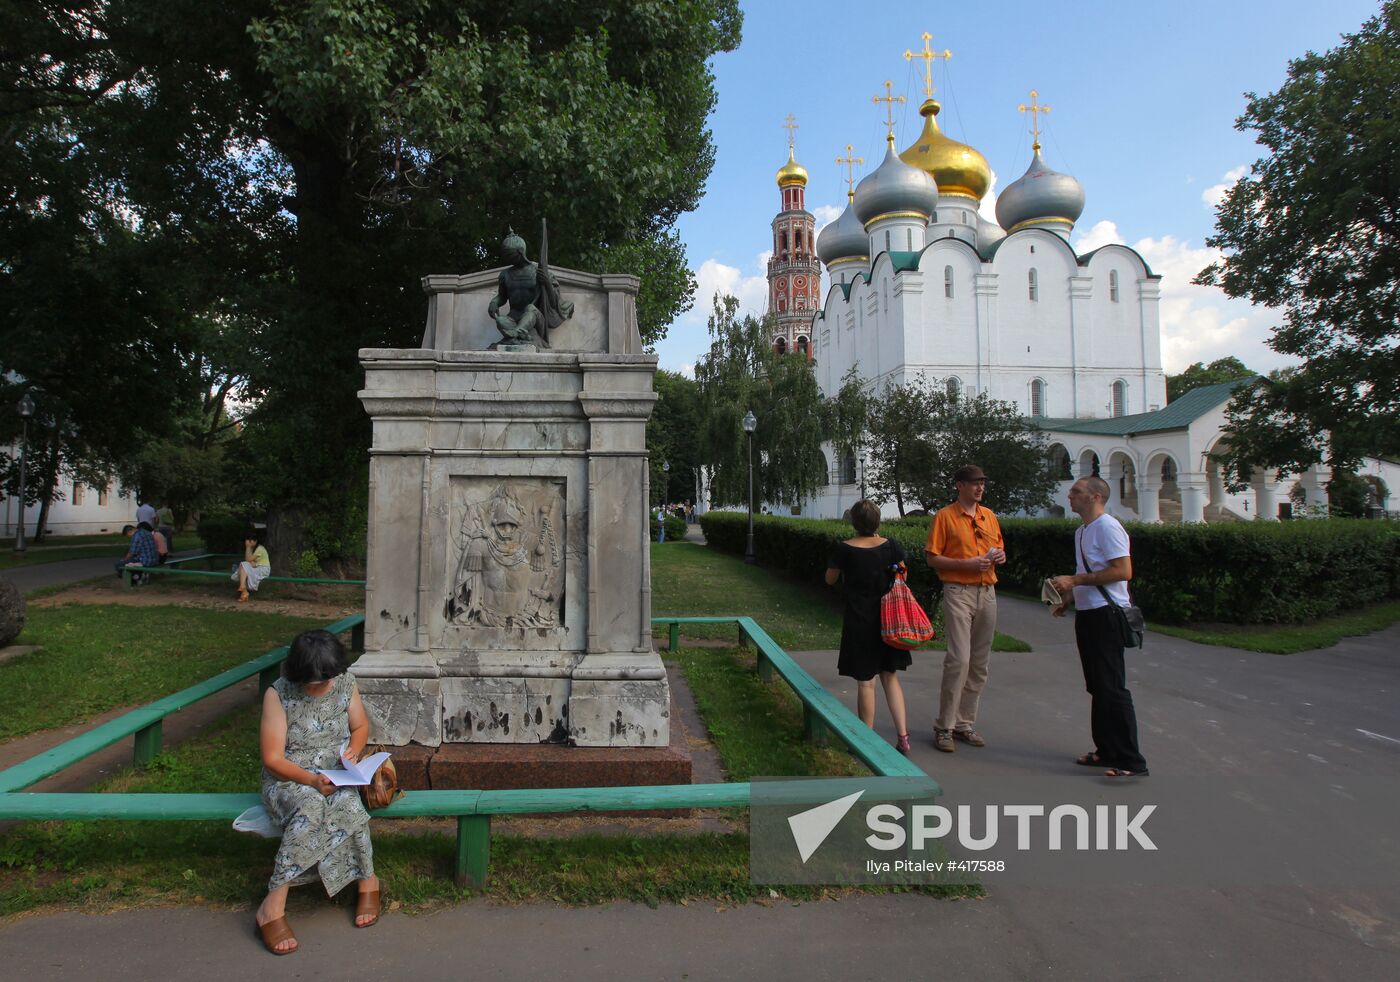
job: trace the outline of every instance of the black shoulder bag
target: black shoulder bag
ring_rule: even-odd
[[[1142,648],[1145,629],[1145,619],[1140,609],[1136,605],[1119,606],[1101,584],[1095,586],[1107,602],[1108,607],[1116,613],[1115,619],[1125,648]],[[1082,527],[1079,531],[1078,546],[1086,572],[1094,572],[1089,565],[1082,543]]]

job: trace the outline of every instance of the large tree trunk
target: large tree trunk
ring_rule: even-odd
[[[57,434],[48,440],[46,458],[41,465],[45,479],[44,490],[40,497],[40,509],[36,521],[32,541],[40,543],[47,534],[47,522],[58,478],[60,459]]]

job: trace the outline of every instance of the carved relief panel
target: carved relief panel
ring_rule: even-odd
[[[448,593],[444,601],[444,616],[448,626],[465,628],[528,629],[537,634],[564,629],[565,535],[565,487],[563,479],[499,478],[462,477],[454,480],[449,522],[448,568]]]

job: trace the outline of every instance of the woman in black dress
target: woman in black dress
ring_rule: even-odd
[[[874,678],[879,674],[897,736],[896,749],[907,754],[910,748],[903,692],[896,672],[908,668],[912,661],[911,653],[883,644],[880,621],[881,599],[893,583],[895,567],[906,558],[900,543],[878,535],[880,516],[878,506],[862,499],[851,508],[850,519],[857,535],[835,546],[824,577],[829,586],[841,579],[845,582],[845,606],[838,666],[838,673],[858,681],[857,710],[859,718],[873,729],[876,704]]]

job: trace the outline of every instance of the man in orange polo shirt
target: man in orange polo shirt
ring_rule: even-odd
[[[979,466],[966,464],[953,475],[959,500],[936,513],[925,549],[926,562],[935,569],[943,585],[943,615],[946,650],[938,716],[935,726],[935,747],[942,752],[954,752],[956,739],[978,748],[986,744],[975,728],[980,695],[988,675],[990,653],[996,625],[995,566],[1006,562],[1002,534],[995,514],[981,505],[987,478]]]

